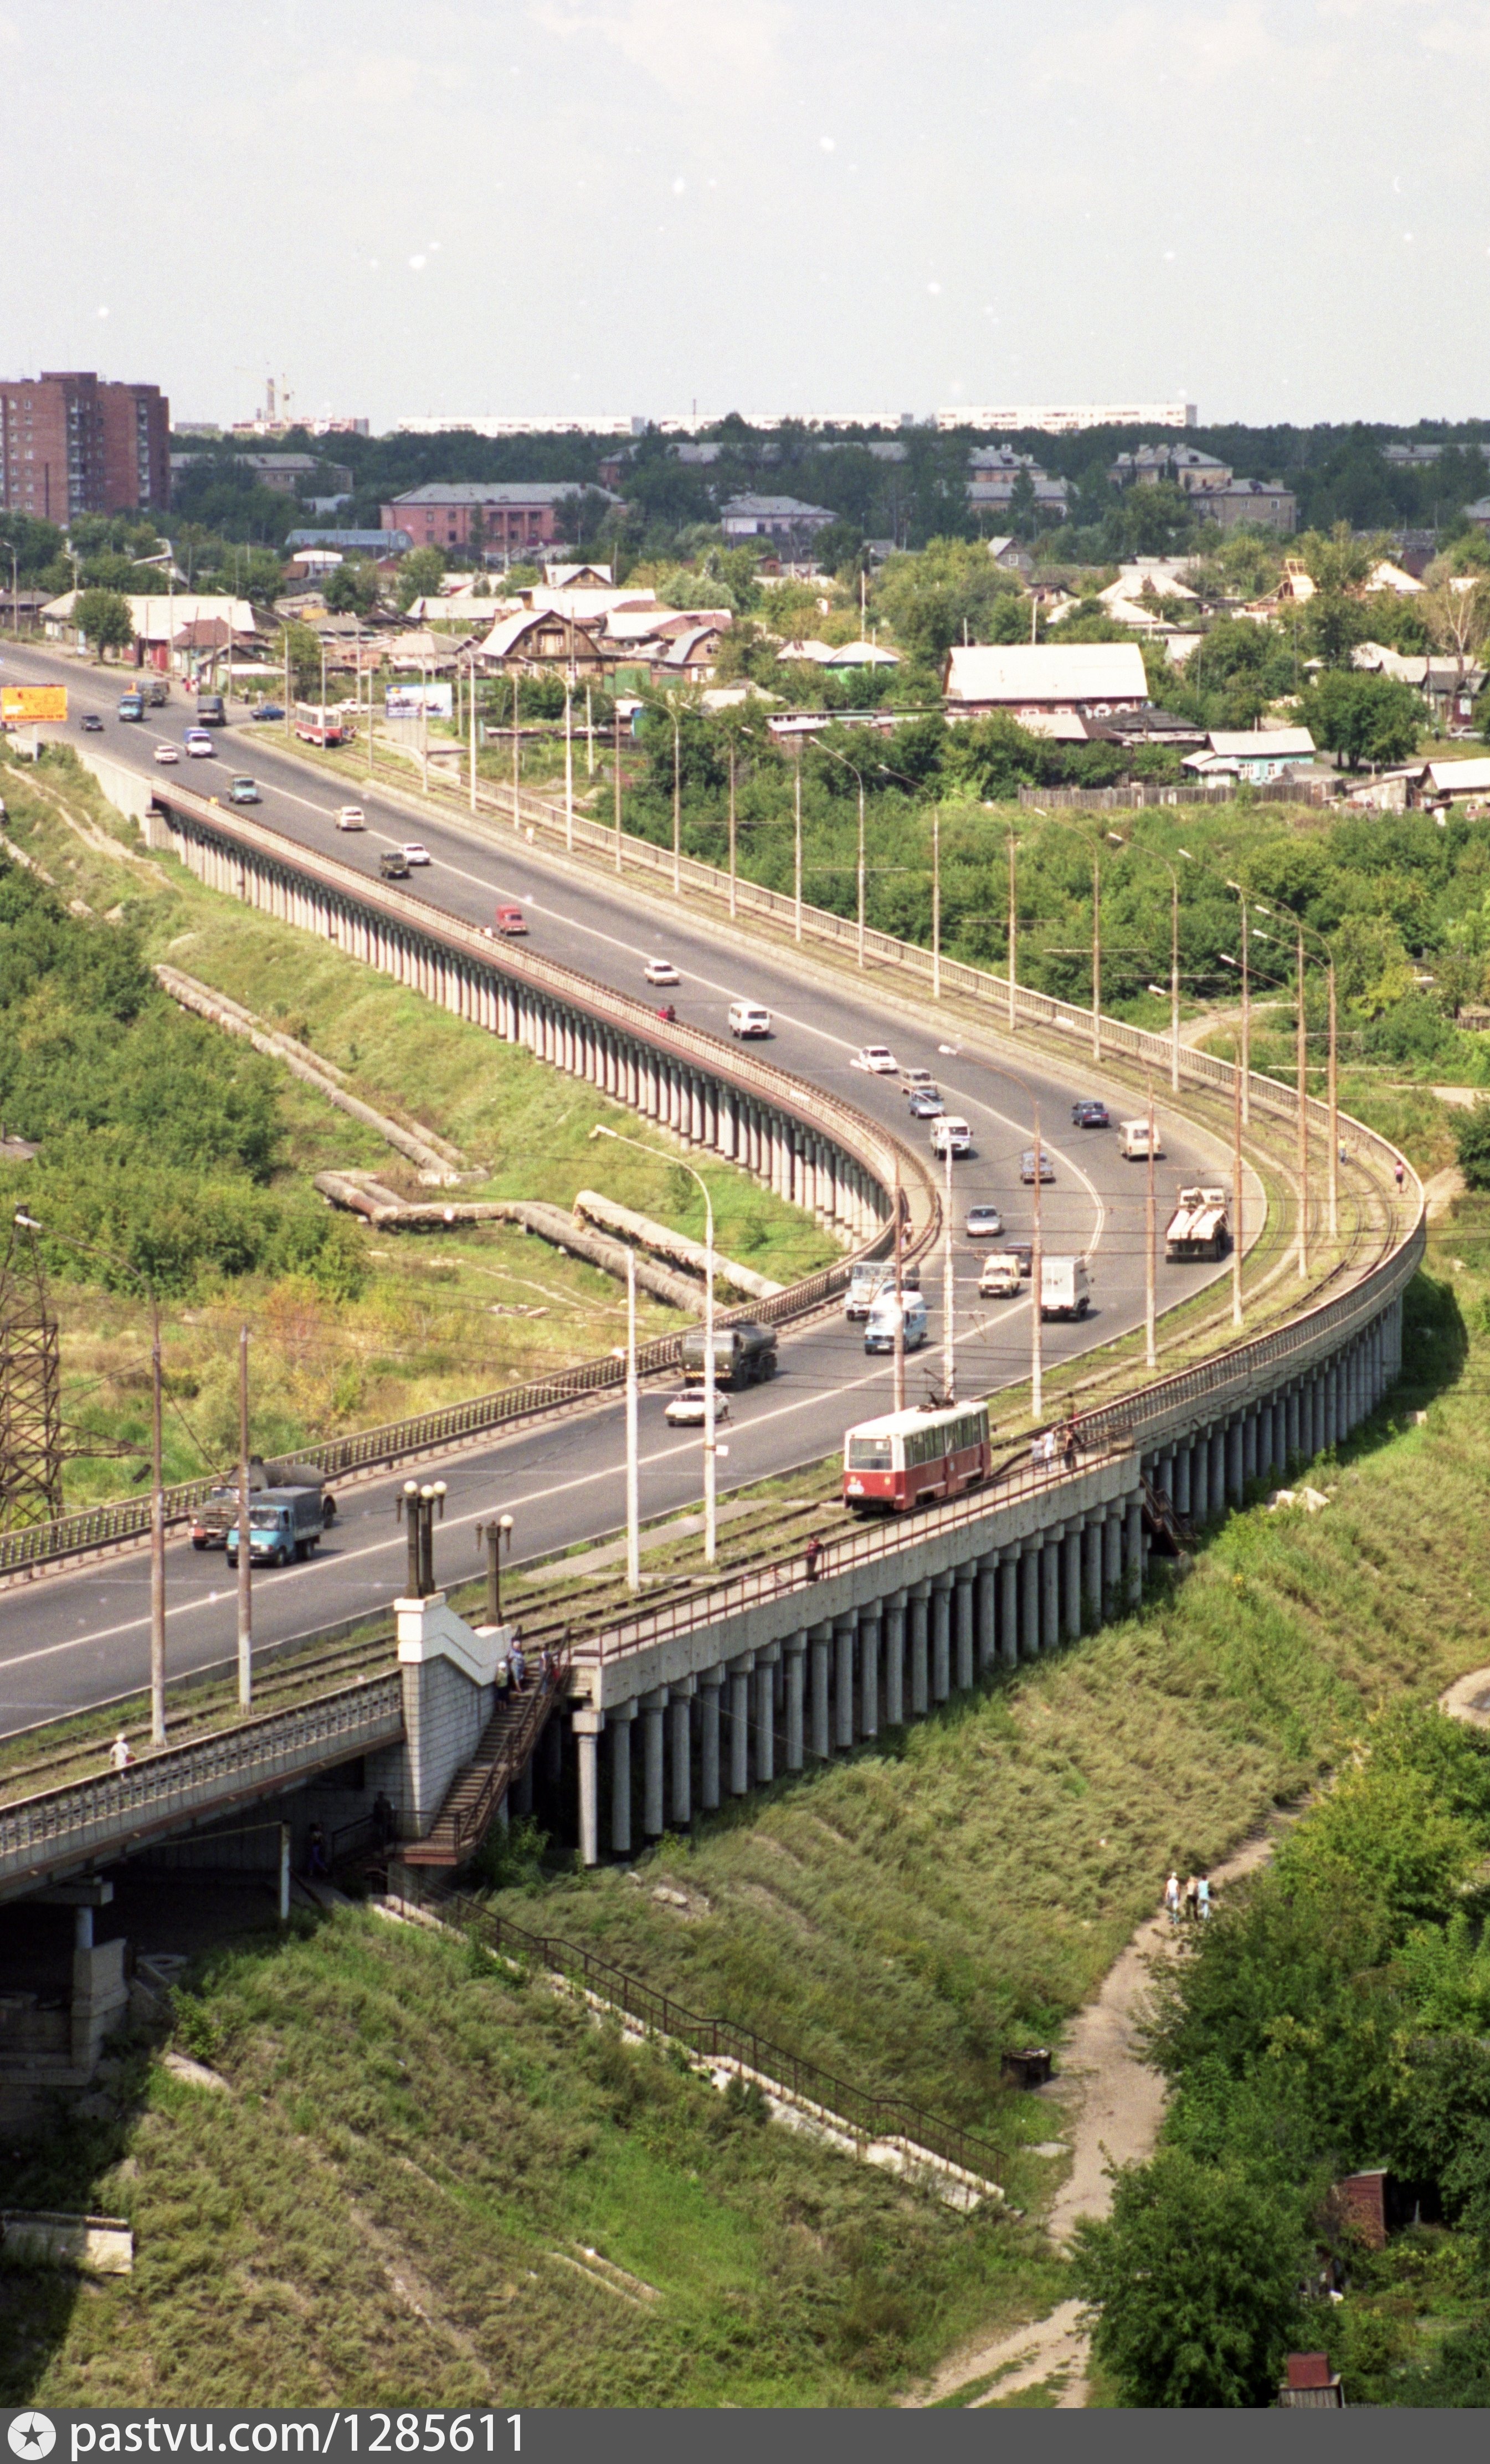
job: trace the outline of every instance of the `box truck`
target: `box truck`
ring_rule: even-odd
[[[1043,1256],[1041,1260],[1041,1311],[1042,1319],[1062,1318],[1082,1319],[1087,1314],[1090,1305],[1088,1273],[1085,1258],[1068,1256]]]

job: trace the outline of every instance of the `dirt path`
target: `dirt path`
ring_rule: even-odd
[[[1163,2110],[1163,2083],[1142,2061],[1137,2038],[1151,1965],[1172,1955],[1173,1931],[1162,1910],[1141,1925],[1108,1971],[1095,1999],[1080,2012],[1066,2038],[1060,2077],[1040,2094],[1063,2110],[1064,2135],[1073,2152],[1070,2171],[1052,2203],[1047,2228],[1058,2248],[1066,2247],[1078,2218],[1106,2216],[1111,2204],[1107,2165],[1142,2161],[1154,2146]],[[917,2406],[934,2405],[967,2387],[970,2408],[994,2404],[1052,2379],[1060,2379],[1057,2408],[1077,2409],[1086,2402],[1087,2338],[1081,2324],[1082,2303],[1065,2300],[1047,2316],[978,2347],[967,2347],[945,2363],[932,2381],[905,2402]],[[1213,1888],[1223,1889],[1267,1860],[1277,1835],[1276,1823],[1249,1837],[1232,1857],[1212,1870]]]

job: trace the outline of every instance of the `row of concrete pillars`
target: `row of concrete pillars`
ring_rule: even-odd
[[[640,1829],[646,1839],[719,1807],[723,1792],[738,1797],[812,1759],[821,1761],[928,1713],[1002,1666],[1032,1659],[1094,1627],[1141,1595],[1146,1543],[1137,1497],[1124,1505],[1053,1525],[1029,1539],[900,1590],[872,1604],[608,1707],[604,1712],[576,1711],[581,1853],[587,1865],[601,1858],[600,1735],[607,1739],[610,1851],[630,1855],[638,1806],[631,1730],[640,1722]]]
[[[356,958],[503,1040],[520,1044],[539,1058],[671,1133],[682,1144],[716,1153],[855,1246],[869,1237],[889,1213],[889,1197],[867,1170],[827,1136],[697,1067],[453,949],[412,926],[402,926],[296,873],[287,865],[201,833],[173,813],[168,842],[192,872],[207,885],[333,943]]]
[[[1037,1534],[881,1597],[873,1603],[609,1706],[574,1712],[581,1859],[594,1866],[604,1849],[620,1857],[722,1802],[856,1746],[929,1712],[990,1676],[1093,1629],[1141,1597],[1149,1549],[1141,1501],[1136,1494],[1120,1504],[1053,1523]],[[1150,1459],[1146,1468],[1184,1519],[1200,1524],[1241,1503],[1247,1485],[1329,1449],[1368,1416],[1401,1371],[1402,1312],[1399,1300],[1330,1363],[1304,1373],[1274,1395]],[[603,1733],[607,1803],[602,1822]]]
[[[1311,1370],[1245,1411],[1212,1425],[1156,1457],[1151,1470],[1155,1485],[1168,1493],[1178,1516],[1197,1527],[1241,1503],[1248,1484],[1276,1476],[1292,1461],[1308,1461],[1333,1447],[1367,1418],[1401,1372],[1402,1307],[1399,1299],[1329,1364]]]

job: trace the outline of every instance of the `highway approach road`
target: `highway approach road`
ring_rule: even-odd
[[[671,997],[682,1021],[723,1036],[728,1001],[740,995],[763,1001],[774,1017],[766,1056],[910,1136],[923,1136],[894,1081],[853,1069],[850,1056],[865,1043],[888,1043],[902,1064],[931,1067],[946,1100],[974,1125],[975,1155],[954,1165],[956,1345],[961,1392],[986,1393],[1028,1375],[1030,1300],[979,1303],[976,1248],[960,1236],[962,1213],[973,1201],[997,1201],[1011,1240],[1029,1234],[1031,1193],[1019,1182],[1019,1154],[1030,1144],[1034,1102],[1057,1178],[1042,1194],[1045,1249],[1087,1254],[1095,1306],[1087,1322],[1044,1329],[1045,1358],[1057,1362],[1142,1322],[1144,1171],[1121,1159],[1116,1133],[1073,1130],[1070,1106],[1082,1095],[1106,1096],[1117,1120],[1120,1090],[1017,1054],[1018,1085],[971,1049],[948,1049],[944,1029],[888,1022],[871,972],[861,987],[691,913],[665,913],[666,890],[640,891],[538,849],[489,821],[479,828],[410,813],[373,788],[348,789],[285,751],[279,728],[238,724],[218,733],[214,758],[158,768],[155,744],[182,740],[191,707],[179,690],[142,723],[120,722],[116,705],[129,673],[4,643],[0,680],[69,683],[71,740],[91,710],[105,723],[88,741],[166,789],[176,781],[225,799],[228,775],[250,771],[263,791],[253,820],[375,876],[381,850],[419,838],[433,859],[410,883],[417,894],[470,921],[488,923],[499,899],[522,904],[534,950],[636,996],[649,957],[671,957],[683,979]],[[99,1560],[0,1593],[0,1735],[142,1689],[148,1667],[148,1560],[143,1551]],[[437,1574],[450,1581],[479,1571],[473,1523],[500,1509],[515,1516],[515,1566],[618,1529],[624,1441],[621,1405],[610,1403],[419,1468],[449,1483],[446,1521],[437,1530]],[[783,1337],[779,1379],[733,1400],[721,1485],[739,1486],[835,1451],[848,1424],[890,1406],[889,1363],[865,1355],[861,1328],[837,1319]],[[309,1564],[254,1575],[255,1641],[279,1644],[386,1604],[401,1589],[406,1544],[393,1512],[402,1471],[343,1487],[336,1529]],[[221,1556],[178,1542],[167,1553],[167,1669],[171,1679],[230,1661],[236,1633],[233,1578]],[[695,1507],[702,1489],[699,1434],[666,1427],[662,1388],[642,1400],[642,1511],[645,1519]],[[912,1400],[941,1366],[940,1259],[924,1267],[931,1342],[907,1365]],[[1215,1168],[1197,1144],[1167,1124],[1163,1191]],[[1159,1265],[1161,1308],[1219,1271]],[[365,834],[337,833],[335,809],[355,793],[366,815]]]

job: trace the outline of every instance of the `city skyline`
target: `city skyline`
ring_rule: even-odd
[[[1473,312],[1490,270],[1490,212],[1479,191],[1475,65],[1490,55],[1490,0],[1321,0],[1288,11],[1277,0],[1143,0],[1115,13],[1088,0],[1058,0],[1039,16],[954,0],[910,26],[881,0],[805,11],[779,0],[726,0],[705,14],[672,0],[444,0],[421,14],[417,44],[391,0],[365,0],[355,43],[297,0],[263,0],[228,45],[186,0],[162,0],[148,45],[99,0],[56,0],[46,48],[0,8],[12,174],[0,204],[11,363],[158,379],[182,419],[247,420],[274,376],[304,416],[364,415],[380,432],[405,418],[747,409],[754,404],[887,403],[926,414],[969,403],[1199,398],[1212,421],[1466,418],[1490,402],[1490,344]],[[175,148],[146,176],[137,155],[168,63],[173,110],[231,169],[209,177]],[[121,204],[148,190],[148,214],[121,242]]]

